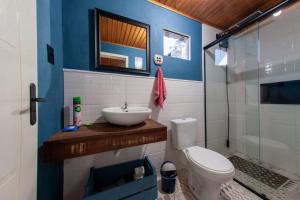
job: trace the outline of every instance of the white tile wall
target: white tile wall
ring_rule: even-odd
[[[170,136],[170,125],[169,121],[172,119],[186,117],[193,117],[198,119],[198,129],[197,144],[204,147],[204,126],[203,83],[199,81],[188,81],[182,80],[166,79],[167,97],[164,108],[161,110],[154,106],[152,100],[152,94],[154,78],[123,75],[83,71],[70,70],[64,69],[64,90],[65,94],[64,99],[65,105],[72,105],[72,96],[82,96],[82,106],[83,122],[88,123],[98,121],[102,121],[101,114],[101,109],[105,107],[116,106],[121,106],[126,100],[130,106],[149,106],[153,111],[152,118],[168,126],[169,130],[168,141],[152,144],[123,149],[118,157],[114,156],[114,152],[109,152],[67,160],[64,163],[64,200],[73,199],[71,200],[81,199],[83,192],[83,188],[88,176],[89,168],[93,166],[98,167],[109,165],[139,158],[145,153],[151,160],[157,169],[159,168],[161,163],[166,159],[170,159],[177,163],[176,156],[176,152],[171,145]]]
[[[217,29],[211,26],[204,24],[202,24],[202,49],[207,45],[215,40],[216,40],[216,34],[223,32],[219,29]],[[204,66],[204,56],[202,53],[202,66]],[[204,70],[204,67],[201,69]]]

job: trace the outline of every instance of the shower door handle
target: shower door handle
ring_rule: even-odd
[[[37,112],[36,111],[36,105],[37,103],[46,102],[46,100],[47,99],[43,98],[36,97],[36,85],[33,83],[31,83],[30,86],[30,124],[33,125],[36,123]]]

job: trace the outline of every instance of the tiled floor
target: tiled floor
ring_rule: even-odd
[[[300,198],[300,194],[298,190],[299,187],[300,189],[300,184],[296,182],[292,181],[289,181],[285,184],[277,189],[275,189],[265,184],[264,184],[256,179],[236,169],[236,173],[235,177],[242,182],[245,183],[256,191],[264,193],[269,199],[274,200],[299,200]]]
[[[251,170],[244,170],[240,167],[236,166],[235,165],[236,171],[235,178],[242,182],[246,184],[257,192],[265,194],[269,199],[274,200],[300,200],[300,180],[294,177],[292,181],[287,177],[283,184],[279,184],[278,188],[273,186],[275,185],[269,183],[271,183],[277,179],[271,180],[275,177],[268,177],[268,181],[264,180],[262,181],[261,179],[265,178],[266,173],[258,168],[260,167],[252,167]],[[256,165],[260,165],[266,169],[270,169],[271,167],[264,164],[259,164],[256,160],[249,158],[241,154],[236,155],[255,164]],[[275,170],[273,167],[271,170],[275,172],[267,172],[270,174],[275,173],[284,174],[288,174],[283,171]],[[255,173],[261,174],[264,173],[264,175],[256,176]],[[232,162],[236,165],[238,163]],[[259,172],[252,172],[256,170]]]
[[[187,179],[188,175],[186,170],[179,170],[178,173],[176,188],[176,190],[174,194],[166,194],[161,191],[161,182],[159,178],[158,181],[158,185],[159,189],[158,196],[158,200],[197,200],[193,195],[189,189],[187,184],[188,180]],[[222,200],[261,200],[261,198],[257,197],[257,196],[235,182],[233,181],[222,186]]]

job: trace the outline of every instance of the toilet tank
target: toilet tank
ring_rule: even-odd
[[[174,146],[177,150],[182,150],[188,147],[194,146],[196,145],[197,127],[197,120],[193,118],[184,118],[180,119],[177,119],[171,120],[172,138],[172,142]]]

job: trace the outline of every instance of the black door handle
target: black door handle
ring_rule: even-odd
[[[34,83],[31,83],[30,86],[30,124],[33,125],[36,123],[36,103],[41,102],[46,102],[46,99],[44,98],[40,98],[36,97],[36,87]]]
[[[46,102],[46,98],[31,98],[31,101],[41,103],[42,102]]]

